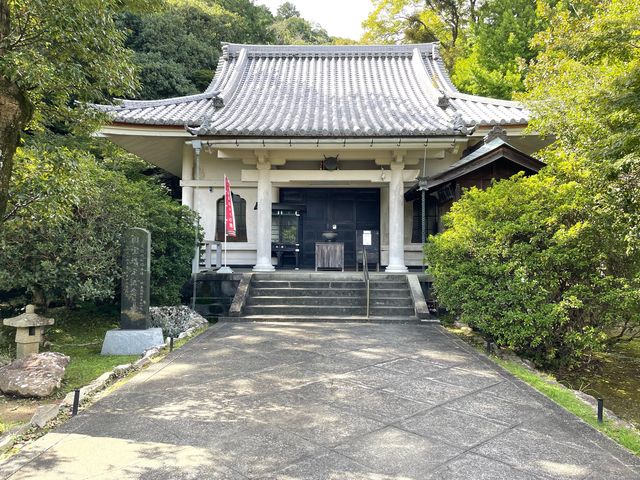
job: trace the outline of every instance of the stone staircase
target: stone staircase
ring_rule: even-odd
[[[418,322],[413,296],[406,275],[378,274],[370,274],[370,307],[369,318],[366,314],[366,287],[361,273],[321,272],[281,272],[272,274],[249,274],[244,286],[241,283],[231,308],[229,316],[223,319],[230,321],[364,321],[387,322]]]

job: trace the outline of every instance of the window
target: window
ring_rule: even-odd
[[[236,223],[236,237],[227,237],[227,242],[247,242],[246,217],[246,201],[232,192],[232,196]],[[225,237],[224,233],[225,207],[224,196],[217,200],[216,207],[217,211],[216,226],[216,236],[215,240],[220,241],[224,241]]]
[[[426,221],[426,236],[433,235],[438,233],[439,213],[439,206],[437,201],[432,195],[426,195],[426,216]],[[413,201],[413,215],[412,238],[412,243],[422,243],[422,223],[421,219],[422,213],[422,200],[420,195],[418,198]]]

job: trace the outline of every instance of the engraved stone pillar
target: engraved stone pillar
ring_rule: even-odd
[[[148,328],[150,289],[150,261],[151,239],[150,232],[141,228],[131,228],[126,231],[123,237],[123,268],[121,285],[121,308],[120,329],[109,330],[106,334],[101,353],[103,355],[135,355],[140,354],[152,347],[164,345],[163,333],[161,328]]]
[[[262,159],[257,165],[258,172],[257,201],[257,222],[256,237],[257,259],[252,271],[261,272],[270,272],[275,270],[271,262],[272,195],[272,191],[270,175],[271,163]]]
[[[150,288],[150,262],[151,236],[149,231],[141,228],[132,228],[125,231],[123,246],[121,308],[121,316],[120,325],[122,330],[133,329],[146,329],[148,325]]]
[[[393,273],[404,273],[408,271],[405,265],[404,252],[404,202],[403,174],[404,162],[393,162],[390,166],[391,170],[389,188],[389,248],[389,263],[386,268],[386,272]]]

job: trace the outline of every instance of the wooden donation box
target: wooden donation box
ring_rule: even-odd
[[[315,245],[315,270],[322,269],[339,269],[344,271],[344,243],[340,242],[317,242]]]

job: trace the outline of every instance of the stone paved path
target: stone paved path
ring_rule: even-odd
[[[332,479],[336,480],[453,479],[527,480],[532,479],[640,479],[640,461],[496,366],[436,325],[315,324],[221,324],[140,374],[114,394],[109,395],[53,433],[49,433],[0,466],[0,477],[16,479],[136,478],[141,479]]]

